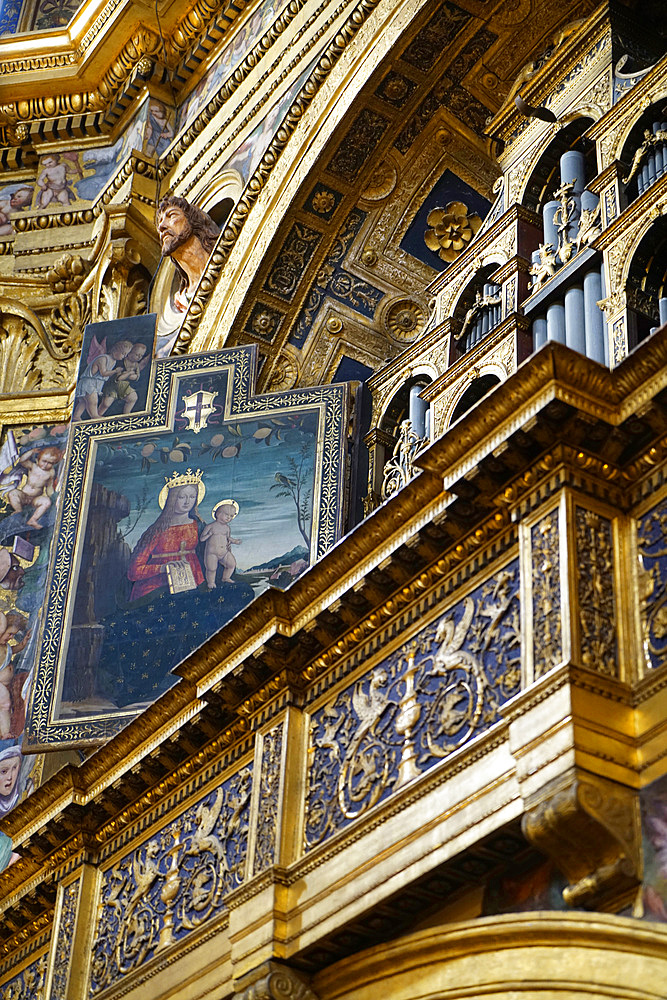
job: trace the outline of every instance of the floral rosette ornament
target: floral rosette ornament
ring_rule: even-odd
[[[460,201],[448,202],[445,208],[435,208],[428,214],[427,223],[431,228],[427,230],[424,236],[425,243],[430,250],[438,254],[440,258],[449,263],[455,260],[458,255],[466,248],[480,228],[483,221],[477,213],[469,213],[468,207]]]

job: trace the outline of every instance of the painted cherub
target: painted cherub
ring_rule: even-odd
[[[230,582],[237,563],[231,549],[231,544],[241,544],[241,540],[231,537],[229,524],[238,513],[240,506],[232,499],[225,499],[216,504],[212,510],[213,522],[205,526],[201,535],[201,541],[205,542],[204,560],[206,581],[210,589],[214,589],[216,585],[216,577],[218,566],[223,568],[222,583]]]
[[[54,199],[61,204],[68,205],[76,199],[68,184],[67,165],[62,162],[60,154],[52,153],[43,157],[41,163],[42,168],[37,180],[37,186],[39,190],[37,197],[37,203],[40,208],[46,208]]]
[[[98,407],[98,415],[102,417],[116,400],[123,400],[123,414],[130,413],[138,400],[138,395],[135,389],[130,383],[135,382],[140,378],[142,371],[150,359],[147,355],[148,348],[141,341],[133,344],[131,349],[122,362],[122,366],[116,369],[115,373],[105,382],[102,391],[102,399]]]
[[[13,656],[24,649],[31,633],[27,632],[23,639],[13,647],[9,644],[9,640],[13,638],[27,623],[27,618],[15,612],[4,613],[0,610],[0,739],[5,740],[11,738],[12,734],[11,717],[12,702],[11,695],[11,686],[14,675]]]
[[[61,460],[63,453],[61,449],[54,446],[48,446],[41,449],[33,448],[21,457],[18,464],[26,470],[26,480],[19,486],[9,491],[6,495],[7,499],[15,512],[20,513],[28,506],[33,506],[34,512],[27,522],[28,527],[41,528],[41,518],[52,505],[51,497],[54,493],[56,478],[56,465]],[[31,458],[37,452],[36,461]]]
[[[115,374],[124,370],[115,364],[126,358],[134,346],[131,341],[121,340],[108,349],[108,353],[98,353],[92,359],[89,352],[89,363],[77,382],[75,403],[72,420],[81,420],[85,410],[91,418],[96,418],[100,416],[99,410],[100,396],[108,379]]]

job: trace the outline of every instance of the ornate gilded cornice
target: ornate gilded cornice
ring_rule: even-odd
[[[523,146],[527,139],[527,130],[544,129],[544,123],[527,118],[521,115],[514,103],[514,98],[518,91],[530,106],[543,106],[554,93],[554,81],[566,76],[568,67],[573,66],[577,78],[596,61],[596,46],[606,37],[611,45],[608,7],[604,3],[591,16],[582,30],[573,30],[581,27],[581,22],[569,23],[567,14],[559,31],[553,33],[549,53],[543,60],[538,60],[539,66],[533,70],[534,63],[527,64],[514,84],[503,106],[488,124],[487,133],[505,140],[511,145],[520,135]],[[573,93],[574,88],[570,87],[562,93]]]
[[[156,21],[154,11],[149,5],[141,24],[137,27],[131,5],[124,0],[110,0],[100,13],[91,2],[89,27],[79,38],[68,33],[86,22],[86,9],[79,12],[66,32],[46,44],[40,37],[30,38],[20,57],[11,57],[16,45],[12,39],[0,41],[0,80],[11,77],[13,88],[17,85],[22,96],[0,105],[0,125],[9,126],[4,138],[11,144],[20,145],[30,138],[43,141],[58,134],[58,118],[76,116],[80,128],[87,128],[79,116],[108,111],[119,94],[137,77],[142,81],[152,76],[164,81],[170,72],[190,73],[202,61],[197,49],[209,38],[218,39],[246,4],[246,0],[198,0],[181,20],[167,28]],[[112,21],[114,38],[124,29],[125,40],[101,76],[90,83],[89,88],[67,92],[67,70],[71,70],[71,79],[74,86],[83,78],[91,78],[93,58],[103,43]],[[34,90],[43,88],[43,74],[59,70],[60,85],[57,93],[35,95]],[[95,123],[95,134],[105,122],[103,117]],[[159,26],[168,32],[163,45]],[[109,121],[103,130],[110,131],[114,122]],[[166,53],[167,67],[161,64]]]

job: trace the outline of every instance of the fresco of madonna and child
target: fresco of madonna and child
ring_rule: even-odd
[[[72,425],[63,492],[63,505],[45,619],[45,634],[26,731],[28,746],[91,743],[108,737],[176,682],[172,669],[271,586],[286,587],[337,540],[341,532],[348,400],[346,385],[333,385],[258,396],[252,394],[256,351],[248,346],[210,354],[153,360],[145,384],[150,387],[145,409],[83,418]]]

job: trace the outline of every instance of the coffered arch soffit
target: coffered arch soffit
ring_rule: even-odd
[[[497,173],[483,129],[504,101],[528,53],[538,49],[566,19],[560,6],[549,2],[518,5],[514,22],[505,5],[460,0],[453,2],[412,4],[378,5],[364,23],[305,111],[252,207],[204,311],[190,350],[206,349],[236,342],[257,341],[263,361],[261,383],[271,386],[271,372],[286,352],[298,363],[304,383],[335,374],[337,359],[350,356],[374,370],[420,334],[429,308],[427,287],[440,266],[406,250],[406,235],[439,179],[449,170],[456,184],[490,204]],[[393,302],[406,329],[391,321]]]

